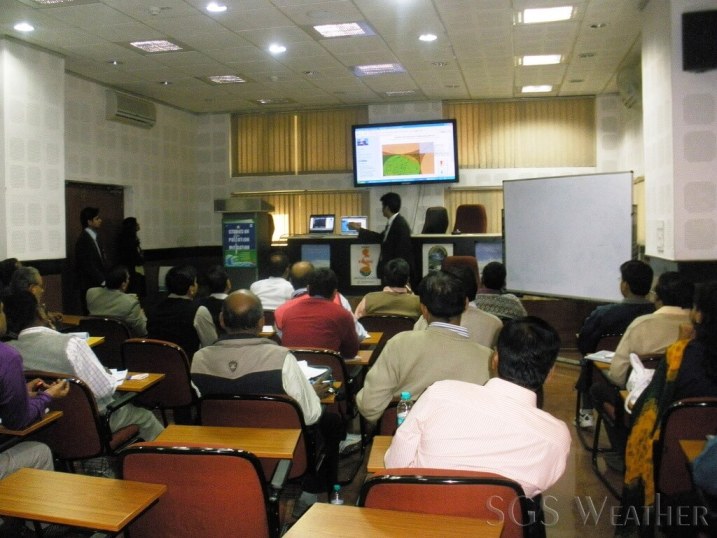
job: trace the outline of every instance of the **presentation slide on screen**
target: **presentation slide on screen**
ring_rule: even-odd
[[[439,128],[435,125],[415,125],[388,127],[380,130],[372,129],[357,129],[355,133],[356,147],[357,181],[382,179],[386,181],[395,181],[407,176],[431,178],[452,178],[455,172],[453,137],[453,132],[450,123]]]

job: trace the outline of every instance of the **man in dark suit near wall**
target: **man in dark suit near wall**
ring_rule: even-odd
[[[83,230],[78,237],[75,247],[75,268],[83,313],[87,315],[86,293],[89,288],[103,286],[105,281],[105,260],[104,253],[98,241],[98,233],[103,221],[99,216],[100,208],[92,207],[85,207],[80,214],[80,219]]]
[[[358,223],[350,223],[348,227],[359,232],[359,241],[381,241],[381,246],[379,260],[377,266],[377,276],[382,279],[385,265],[391,260],[397,258],[403,258],[409,265],[412,278],[416,275],[411,239],[411,230],[406,220],[399,213],[401,206],[401,197],[396,193],[390,192],[383,195],[380,199],[383,205],[382,210],[384,216],[389,220],[383,232],[379,233],[364,229]]]

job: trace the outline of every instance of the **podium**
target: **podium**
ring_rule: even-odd
[[[231,280],[233,289],[248,288],[254,282],[259,279],[268,262],[271,246],[271,240],[274,229],[273,219],[270,213],[275,207],[258,198],[250,198],[232,198],[214,201],[215,212],[222,212],[222,250],[223,264]]]

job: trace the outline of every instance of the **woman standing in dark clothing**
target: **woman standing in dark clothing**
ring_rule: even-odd
[[[130,274],[130,282],[126,293],[135,293],[139,297],[144,297],[146,294],[146,287],[143,264],[144,260],[142,251],[137,233],[141,228],[135,217],[128,217],[123,220],[117,246],[118,263],[127,267]]]

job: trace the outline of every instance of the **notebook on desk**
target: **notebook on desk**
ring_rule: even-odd
[[[309,225],[308,229],[310,234],[332,234],[334,231],[335,215],[331,214],[312,214],[309,219]]]
[[[598,362],[608,363],[609,364],[612,360],[614,355],[614,351],[601,350],[585,356],[586,359]]]
[[[348,236],[354,236],[358,235],[358,231],[349,228],[349,223],[355,223],[359,224],[363,228],[368,228],[368,216],[341,216],[341,226],[340,231],[341,235]]]

